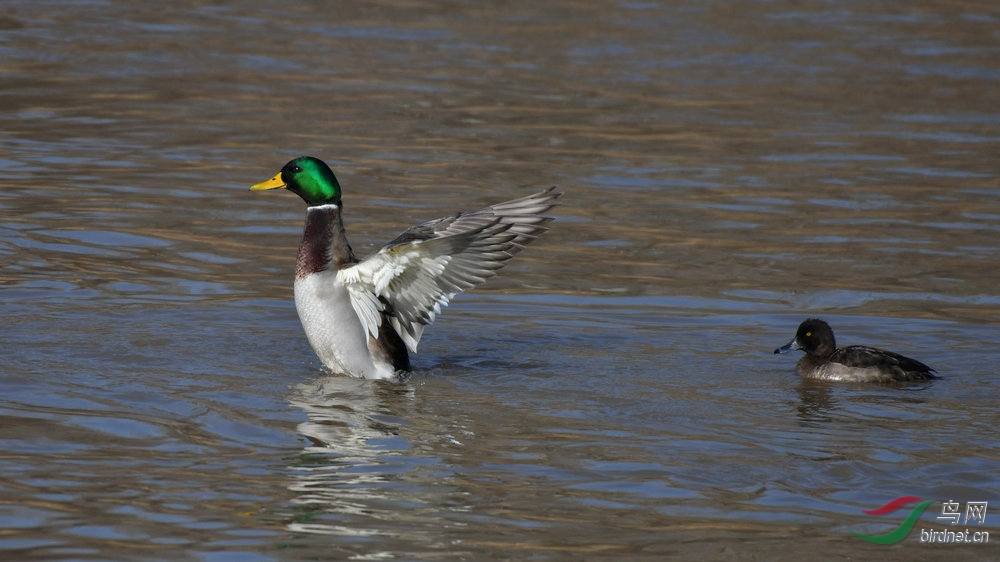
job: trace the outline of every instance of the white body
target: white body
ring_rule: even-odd
[[[395,371],[390,364],[374,361],[368,347],[368,334],[351,303],[347,288],[338,280],[335,271],[322,271],[297,280],[294,285],[295,304],[309,343],[324,364],[333,371],[369,379],[395,378]]]

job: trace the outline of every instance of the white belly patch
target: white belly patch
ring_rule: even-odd
[[[347,289],[337,281],[335,272],[323,271],[308,276],[295,282],[294,289],[296,307],[309,343],[326,366],[336,372],[364,378],[387,378],[395,376],[391,366],[377,365],[373,362],[367,345],[368,337],[351,304]]]

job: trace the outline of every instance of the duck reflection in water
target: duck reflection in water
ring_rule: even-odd
[[[314,380],[294,385],[288,402],[306,412],[308,419],[298,425],[298,433],[309,442],[302,453],[289,460],[293,480],[289,487],[297,495],[293,501],[298,507],[288,527],[296,531],[339,535],[366,536],[385,532],[359,522],[386,517],[372,504],[391,501],[388,495],[403,462],[400,458],[412,445],[398,433],[407,421],[389,412],[405,412],[412,409],[414,390],[412,386],[338,376],[323,376]]]

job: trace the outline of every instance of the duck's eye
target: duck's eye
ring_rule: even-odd
[[[806,332],[805,335],[807,337],[811,337],[812,333],[810,332]]]
[[[293,172],[291,173],[298,173],[302,171],[302,169],[298,166],[294,166],[291,171]]]

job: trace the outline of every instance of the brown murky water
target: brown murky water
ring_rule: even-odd
[[[223,3],[9,2],[0,7],[0,320],[0,558],[15,560],[533,559],[590,560],[871,558],[896,559],[995,559],[996,544],[921,545],[920,529],[996,530],[996,516],[954,527],[937,519],[944,503],[998,500],[996,348],[1000,342],[1000,10],[986,2],[578,2],[301,4],[264,1]],[[304,340],[291,301],[291,275],[304,207],[290,194],[245,191],[300,153],[331,162],[344,186],[350,236],[358,253],[367,254],[411,224],[558,184],[566,193],[552,230],[485,288],[459,298],[424,336],[412,379],[399,385],[325,376]],[[938,368],[944,379],[912,388],[805,384],[794,375],[795,357],[771,355],[808,315],[827,318],[843,343],[870,343],[916,357]],[[903,522],[904,510],[878,518],[861,513],[905,494],[938,500],[896,546],[870,545],[845,530],[882,534]]]

